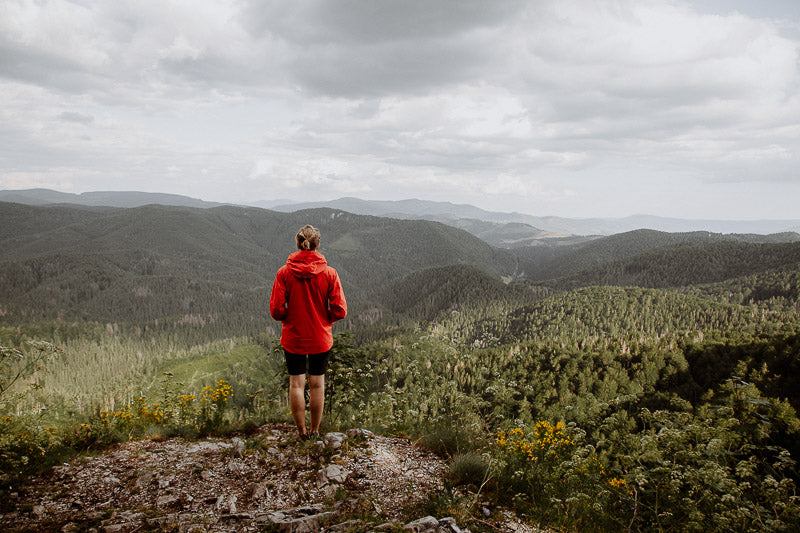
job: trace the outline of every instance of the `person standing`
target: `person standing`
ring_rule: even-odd
[[[332,324],[347,315],[347,304],[337,271],[328,265],[324,256],[317,251],[320,239],[320,230],[307,224],[297,232],[296,240],[298,251],[289,255],[286,264],[277,271],[270,298],[270,315],[282,323],[281,342],[290,379],[289,388],[289,400],[293,418],[301,438],[307,438],[318,435],[324,406],[325,376],[333,343]],[[307,432],[305,420],[305,393],[306,371],[308,372],[309,392],[310,428]]]

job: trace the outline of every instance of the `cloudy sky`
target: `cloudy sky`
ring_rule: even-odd
[[[800,218],[800,4],[797,0],[458,0],[177,1],[1,0],[0,5],[0,189],[48,188],[75,193],[96,190],[134,190],[183,194],[206,200],[242,203],[265,200],[313,201],[349,196],[380,200],[415,198],[473,204],[486,209],[574,217],[618,217],[640,213],[689,218]]]

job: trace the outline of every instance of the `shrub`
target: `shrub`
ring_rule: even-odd
[[[455,485],[470,485],[476,488],[480,488],[487,480],[490,474],[490,468],[489,459],[485,456],[475,453],[470,452],[455,455],[451,460],[448,476],[451,482]]]
[[[511,501],[522,511],[537,517],[547,523],[561,525],[572,528],[591,530],[608,526],[610,516],[621,499],[629,496],[626,483],[622,478],[609,478],[592,445],[584,444],[585,432],[573,426],[566,426],[562,423],[552,424],[547,421],[537,421],[529,432],[520,427],[497,433],[492,449],[496,463],[497,478],[494,485],[499,498]]]

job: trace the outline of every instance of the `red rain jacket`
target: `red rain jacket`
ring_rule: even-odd
[[[270,300],[270,314],[274,319],[282,322],[281,344],[289,353],[302,354],[313,354],[327,352],[333,345],[332,323],[347,316],[347,306],[340,280],[337,271],[328,265],[324,256],[316,251],[298,251],[289,256],[286,264],[278,270],[272,289]]]

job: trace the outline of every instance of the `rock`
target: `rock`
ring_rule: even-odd
[[[63,533],[68,533],[75,532],[79,530],[79,525],[73,522],[69,522],[63,526],[60,531]]]
[[[231,513],[226,515],[222,515],[220,518],[221,520],[230,521],[234,521],[247,522],[252,521],[253,517],[251,513]]]
[[[265,526],[271,524],[281,533],[315,533],[321,530],[324,523],[335,514],[331,512],[321,512],[322,508],[321,504],[313,504],[311,505],[298,507],[264,514],[256,516],[254,522],[256,526]]]
[[[335,464],[331,464],[318,472],[317,477],[318,487],[322,487],[330,483],[335,483],[339,484],[345,481],[350,472],[339,465]]]
[[[180,505],[180,496],[176,494],[163,494],[157,498],[156,503],[156,507],[164,509],[165,508],[175,507]]]
[[[123,511],[115,515],[115,518],[128,522],[132,522],[144,518],[144,513],[140,512]]]
[[[101,530],[104,533],[126,533],[130,532],[135,531],[141,528],[141,524],[133,522],[125,522],[121,523],[109,524],[102,527]]]
[[[244,441],[237,437],[234,437],[231,441],[232,447],[230,452],[233,457],[241,458],[244,456],[245,446]]]
[[[339,524],[336,524],[331,526],[326,529],[326,533],[336,533],[342,531],[352,531],[363,530],[363,527],[358,528],[361,524],[361,520],[350,520]]]
[[[369,439],[374,438],[374,434],[370,431],[362,428],[354,428],[347,430],[346,434],[348,438],[355,439]]]
[[[439,520],[438,531],[442,533],[463,533],[456,523],[455,519],[451,517],[446,517]]]
[[[137,478],[135,483],[136,487],[143,490],[148,488],[154,479],[154,475],[151,471],[144,469],[137,471]]]
[[[257,501],[269,496],[269,491],[267,487],[264,483],[251,483],[247,489],[247,496],[250,501]]]
[[[161,489],[167,488],[167,487],[171,486],[174,481],[175,477],[174,475],[170,475],[172,476],[167,476],[158,479],[158,487]]]
[[[348,437],[344,433],[336,432],[330,432],[325,434],[324,439],[325,445],[333,449],[337,449],[341,447],[343,443]]]
[[[206,527],[201,524],[184,523],[180,524],[177,533],[206,533],[207,531]]]
[[[46,510],[44,506],[42,505],[37,505],[32,508],[32,514],[38,518],[40,518],[45,514]]]
[[[243,474],[246,469],[243,465],[242,461],[236,458],[231,458],[226,467],[227,471],[234,476]]]
[[[217,499],[216,505],[216,509],[222,513],[233,514],[237,514],[237,505],[236,507],[237,495],[220,495]]]
[[[408,530],[420,533],[436,532],[440,522],[433,516],[427,516],[408,523],[403,526],[403,530]]]
[[[186,451],[187,454],[191,454],[205,452],[212,452],[217,451],[223,449],[231,448],[232,444],[228,443],[220,442],[203,441],[190,446]]]

